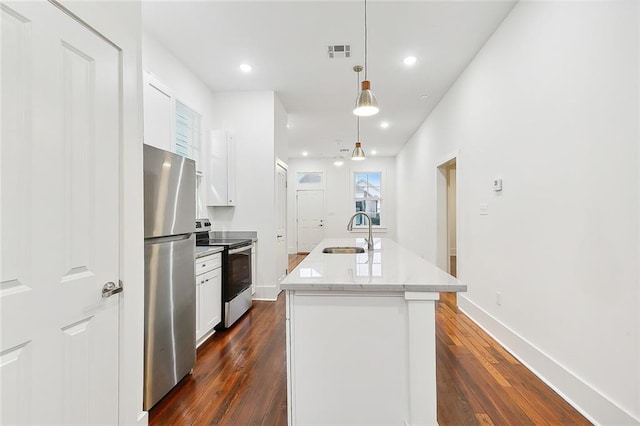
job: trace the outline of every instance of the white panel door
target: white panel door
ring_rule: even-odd
[[[0,4],[1,21],[2,137],[0,145],[0,356],[0,424],[118,424],[118,337],[119,295],[102,298],[103,285],[108,282],[119,283],[119,228],[120,54],[117,48],[48,2],[7,2]]]
[[[297,193],[297,237],[298,235],[297,248],[298,252],[311,252],[322,240],[324,236],[324,190],[299,190]]]
[[[278,283],[287,276],[288,261],[286,227],[286,219],[287,203],[286,199],[287,187],[287,170],[278,164],[276,167],[276,215],[277,249],[277,269]]]

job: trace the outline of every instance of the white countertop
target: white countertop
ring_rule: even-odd
[[[225,249],[221,246],[196,246],[195,249],[195,257],[196,259],[213,254],[218,253],[223,251]]]
[[[466,285],[431,263],[419,257],[411,251],[386,238],[374,238],[374,251],[357,254],[326,254],[321,251],[327,247],[336,247],[355,246],[367,249],[367,244],[364,238],[345,238],[341,239],[324,239],[281,283],[281,289],[286,290],[358,291],[400,291],[423,292],[460,292],[468,290]]]

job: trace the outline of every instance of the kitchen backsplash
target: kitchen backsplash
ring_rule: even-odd
[[[251,239],[257,242],[257,231],[210,231],[210,237],[215,238],[242,238]]]

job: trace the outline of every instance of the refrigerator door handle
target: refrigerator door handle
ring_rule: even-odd
[[[190,239],[193,234],[191,232],[186,234],[182,234],[167,236],[148,238],[144,240],[146,244],[156,244],[168,242],[173,242]]]

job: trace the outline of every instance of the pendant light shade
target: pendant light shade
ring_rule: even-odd
[[[365,159],[365,155],[364,151],[361,147],[361,143],[356,141],[355,146],[355,147],[352,153],[351,159],[354,160],[358,161],[363,160]]]
[[[376,98],[371,90],[371,86],[370,82],[367,78],[368,64],[367,60],[368,58],[368,38],[367,15],[367,0],[364,0],[364,79],[361,83],[361,90],[357,97],[353,111],[354,114],[358,116],[371,116],[377,114],[379,110],[378,104]]]
[[[353,112],[355,115],[362,116],[371,116],[377,114],[379,110],[378,104],[374,94],[370,89],[370,81],[364,79],[361,84],[362,89],[358,96]]]

